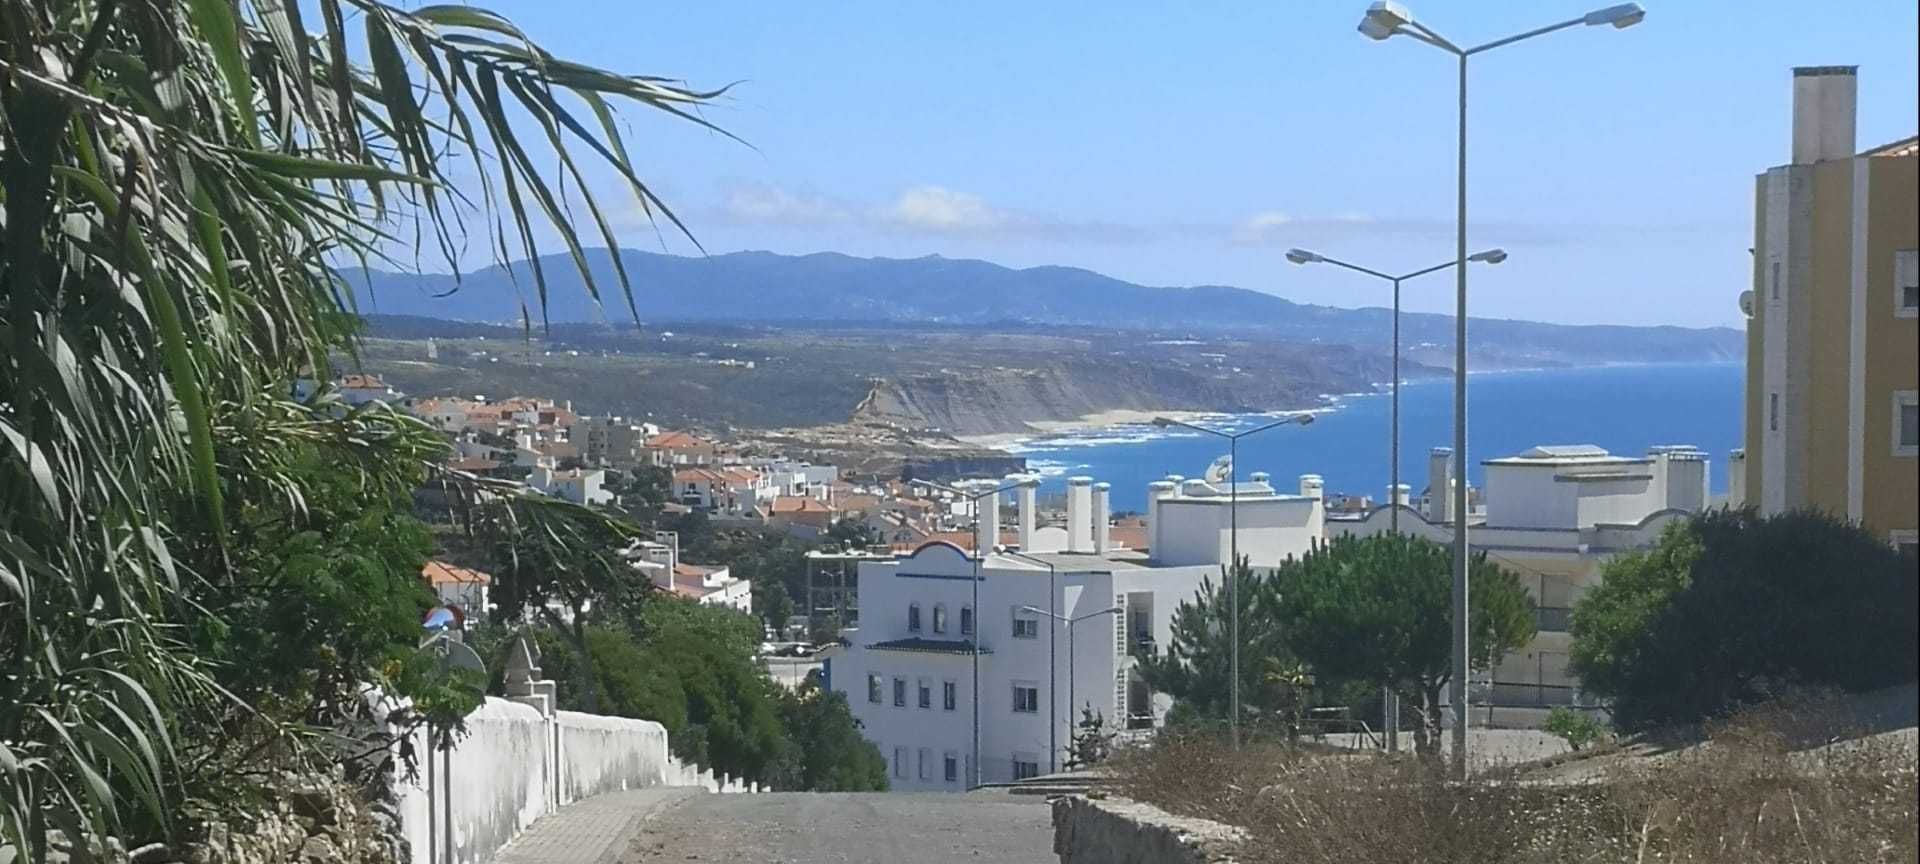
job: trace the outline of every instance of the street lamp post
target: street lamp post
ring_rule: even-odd
[[[1450,261],[1397,276],[1391,275],[1303,249],[1292,248],[1284,256],[1293,264],[1326,263],[1391,282],[1393,287],[1390,447],[1390,483],[1387,502],[1390,514],[1390,531],[1398,533],[1400,445],[1400,343],[1401,285],[1406,280],[1456,266],[1457,262]],[[1397,732],[1399,713],[1397,694],[1390,685],[1383,688],[1383,731],[1385,748],[1390,752],[1397,751]],[[1499,264],[1508,257],[1504,250],[1495,248],[1470,255],[1468,261]]]
[[[1382,0],[1369,6],[1357,30],[1377,42],[1400,34],[1451,53],[1458,58],[1456,266],[1456,324],[1454,456],[1460,477],[1454,488],[1454,524],[1452,606],[1453,622],[1450,692],[1454,710],[1453,756],[1456,774],[1464,780],[1468,772],[1467,748],[1468,608],[1468,568],[1467,485],[1465,477],[1468,457],[1466,433],[1467,387],[1467,61],[1472,56],[1516,42],[1579,25],[1624,28],[1638,24],[1646,15],[1639,3],[1618,4],[1578,17],[1464,49],[1414,19],[1408,8],[1392,0]]]
[[[1237,511],[1238,496],[1237,473],[1237,440],[1271,429],[1288,424],[1309,425],[1315,420],[1313,414],[1303,413],[1293,415],[1241,432],[1229,433],[1165,417],[1156,417],[1152,424],[1162,428],[1178,426],[1226,439],[1229,443],[1228,477],[1230,520],[1230,563],[1224,572],[1230,610],[1229,632],[1230,650],[1230,734],[1232,747],[1237,750],[1240,745],[1240,644],[1239,625],[1240,611],[1237,569],[1239,565]]]
[[[1049,709],[1049,773],[1058,773],[1057,662],[1057,627],[1049,627],[1049,678],[1048,687]],[[1025,553],[1003,550],[1002,554],[1046,567],[1049,573],[1048,616],[1057,619],[1056,598],[1058,593],[1057,568],[1053,563]],[[1070,669],[1072,661],[1072,645],[1071,628],[1069,628]],[[1069,686],[1071,701],[1072,676],[1070,671]]]
[[[997,486],[977,493],[969,493],[954,487],[917,479],[908,482],[950,493],[969,501],[975,538],[972,568],[971,588],[974,632],[970,641],[971,667],[971,709],[972,789],[983,785],[983,767],[980,752],[979,663],[982,622],[979,599],[979,584],[982,580],[982,563],[986,555],[992,552],[995,538],[984,538],[989,542],[983,543],[979,535],[981,499],[991,499],[989,506],[998,506],[998,495],[1017,489],[1039,485],[1038,479],[1028,478],[1016,482]]]
[[[1066,626],[1069,652],[1069,678],[1068,688],[1070,703],[1077,693],[1075,682],[1075,655],[1077,643],[1074,636],[1074,626],[1081,621],[1104,615],[1121,613],[1122,609],[1116,606],[1072,617],[1031,606],[1022,606],[1022,611],[1044,615]]]
[[[1391,282],[1393,287],[1392,338],[1391,428],[1390,437],[1390,530],[1398,532],[1398,508],[1396,498],[1400,486],[1399,471],[1400,465],[1399,448],[1401,427],[1399,413],[1400,391],[1400,342],[1401,286],[1404,281],[1456,266],[1456,261],[1451,261],[1396,276],[1391,275],[1303,249],[1293,248],[1284,255],[1294,264],[1326,263]],[[1509,256],[1503,249],[1494,248],[1467,256],[1469,262],[1500,264]]]

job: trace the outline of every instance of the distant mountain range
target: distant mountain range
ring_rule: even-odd
[[[1055,266],[1014,269],[982,261],[933,256],[914,259],[860,258],[833,253],[792,256],[753,251],[694,258],[624,250],[621,259],[629,275],[642,322],[849,322],[960,325],[1050,325],[1176,333],[1186,331],[1266,333],[1293,341],[1384,346],[1390,335],[1390,311],[1380,308],[1349,309],[1296,303],[1274,295],[1228,286],[1146,287],[1083,269]],[[1504,366],[1733,360],[1744,356],[1744,336],[1730,328],[1579,326],[1476,317],[1471,323],[1476,365]],[[455,277],[352,270],[341,273],[354,287],[362,312],[464,321],[518,322],[524,307],[538,324],[542,315],[527,261],[507,269],[496,266]],[[588,296],[569,257],[557,254],[540,260],[548,285],[545,318],[553,323],[633,320],[605,250],[590,250],[588,259],[603,293],[604,311]],[[1450,365],[1451,316],[1410,313],[1402,316],[1402,336],[1410,357],[1435,365]]]

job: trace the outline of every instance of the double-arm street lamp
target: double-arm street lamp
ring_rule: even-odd
[[[910,484],[943,491],[957,496],[969,502],[972,518],[975,549],[972,555],[971,601],[973,631],[970,635],[972,719],[971,723],[972,775],[972,789],[983,785],[980,746],[980,713],[979,662],[982,625],[979,597],[979,585],[982,580],[982,566],[985,556],[993,552],[998,538],[980,538],[980,509],[983,499],[987,500],[986,506],[998,507],[1000,494],[1022,488],[1039,486],[1039,479],[1025,478],[1012,483],[998,484],[979,492],[970,492],[954,487],[919,479],[909,480]]]
[[[1229,442],[1228,476],[1230,522],[1230,564],[1223,573],[1230,612],[1229,630],[1230,656],[1230,732],[1232,746],[1237,750],[1240,744],[1240,652],[1238,582],[1236,571],[1239,565],[1237,509],[1238,497],[1237,470],[1237,444],[1240,439],[1284,425],[1307,425],[1313,423],[1314,415],[1302,412],[1251,429],[1230,433],[1164,417],[1156,417],[1152,424],[1162,428],[1178,426],[1222,438]]]
[[[1454,267],[1458,262],[1451,261],[1396,276],[1298,248],[1292,248],[1285,253],[1286,259],[1295,264],[1326,263],[1391,282],[1393,287],[1392,328],[1392,360],[1389,505],[1391,530],[1398,532],[1399,454],[1400,428],[1400,344],[1401,286],[1404,281]],[[1503,249],[1488,249],[1467,257],[1468,262],[1499,264],[1509,256]]]
[[[1432,46],[1458,57],[1458,107],[1456,260],[1457,264],[1454,455],[1460,480],[1454,486],[1454,523],[1452,607],[1453,623],[1452,666],[1450,693],[1454,711],[1453,752],[1456,774],[1464,780],[1468,771],[1467,749],[1468,607],[1467,453],[1466,424],[1467,396],[1467,70],[1469,57],[1534,37],[1577,26],[1609,26],[1619,30],[1641,23],[1646,13],[1637,2],[1612,6],[1578,17],[1464,49],[1413,18],[1411,12],[1400,3],[1383,0],[1369,6],[1358,28],[1363,35],[1378,42],[1400,34]]]
[[[1068,689],[1070,704],[1070,720],[1072,705],[1071,701],[1075,696],[1075,656],[1077,645],[1074,635],[1074,626],[1081,621],[1100,616],[1123,612],[1121,607],[1115,606],[1073,617],[1029,605],[1021,607],[1022,611],[1047,616],[1057,623],[1051,630],[1058,630],[1057,624],[1065,624],[1067,631],[1069,662]],[[1057,729],[1057,717],[1053,714],[1058,695],[1050,691],[1049,696],[1050,708],[1049,721],[1051,729]],[[1050,747],[1055,745],[1054,733],[1050,730]],[[1051,762],[1057,759],[1057,746],[1054,747],[1055,756],[1049,758]],[[1054,664],[1050,645],[1050,667]],[[1058,772],[1056,764],[1049,770]]]

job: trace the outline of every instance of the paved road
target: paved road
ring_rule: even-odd
[[[985,864],[1058,864],[1051,850],[1050,811],[1041,797],[985,795],[775,793],[754,795],[700,795],[685,800],[649,818],[621,861],[625,864],[698,861],[726,864],[946,864],[950,862],[981,862]]]

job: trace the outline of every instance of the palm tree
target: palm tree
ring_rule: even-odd
[[[603,298],[573,217],[582,210],[608,253],[629,313],[635,309],[614,232],[580,162],[590,159],[616,174],[649,216],[686,229],[634,170],[615,108],[636,105],[707,127],[698,110],[715,97],[663,78],[617,74],[552,56],[500,15],[464,5],[405,10],[370,0],[318,0],[318,22],[299,0],[0,0],[0,489],[0,843],[41,861],[48,830],[99,837],[133,824],[166,825],[178,800],[191,716],[233,708],[215,672],[189,648],[200,588],[244,582],[243,533],[231,529],[235,495],[300,494],[276,453],[301,441],[326,448],[375,489],[417,470],[433,444],[423,428],[380,413],[319,410],[291,402],[287,385],[300,375],[326,376],[330,351],[352,348],[351,292],[333,273],[338,263],[390,262],[395,249],[426,248],[454,267],[473,238],[498,262],[525,257],[532,298],[525,320],[541,315],[548,290],[538,240],[556,236],[596,300]]]

